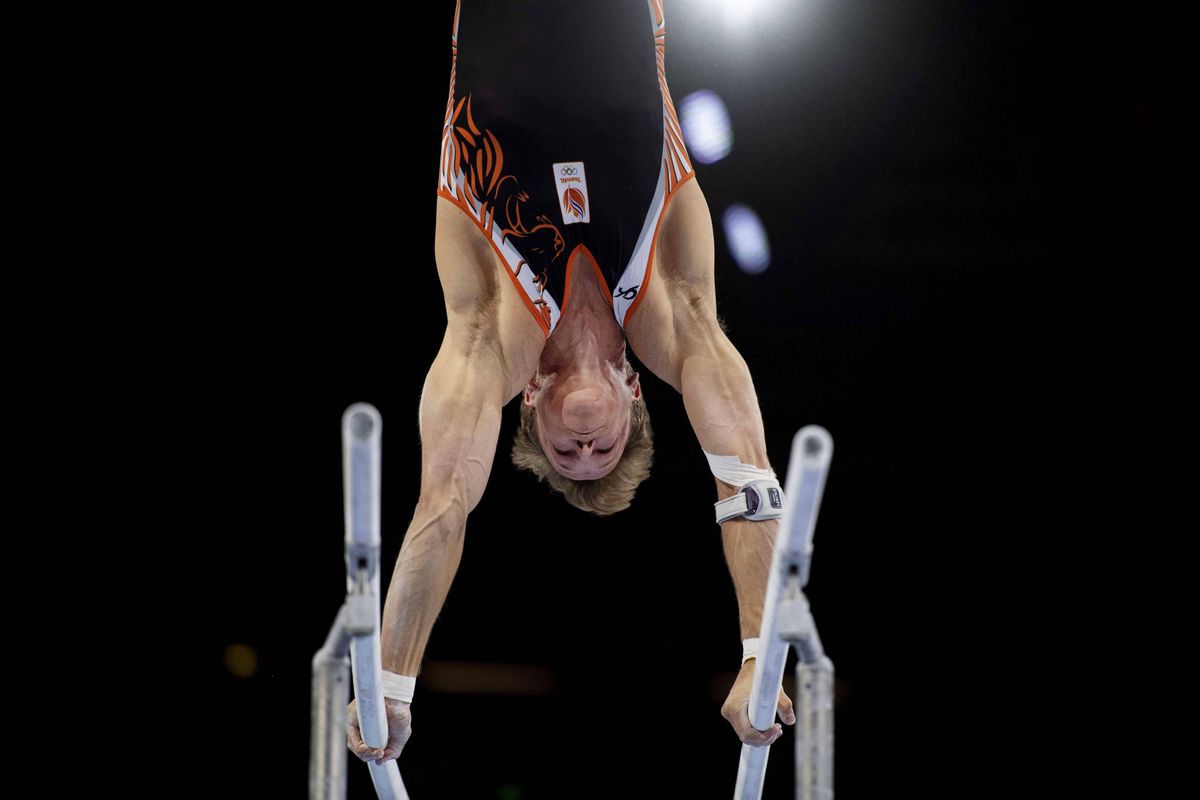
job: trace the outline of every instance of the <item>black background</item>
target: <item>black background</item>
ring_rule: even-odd
[[[1030,324],[1021,298],[1044,270],[1050,214],[1050,131],[1058,112],[1054,42],[1042,21],[1016,6],[957,3],[777,3],[773,19],[796,19],[735,39],[710,6],[667,2],[667,71],[675,100],[706,87],[722,96],[734,121],[734,151],[721,163],[696,166],[716,224],[718,309],[756,382],[772,464],[783,474],[792,433],[809,422],[825,426],[836,441],[807,594],[838,678],[836,777],[841,798],[908,793],[971,796],[1014,776],[1011,730],[1021,712],[1002,629],[1024,565],[1004,510],[1020,483],[1006,455],[1021,434],[1023,395],[1032,383],[1021,362]],[[195,324],[178,345],[189,367],[168,398],[179,410],[190,543],[183,588],[206,600],[187,623],[204,680],[213,777],[226,797],[300,797],[307,779],[309,665],[344,595],[339,416],[355,400],[374,403],[384,417],[384,561],[391,570],[419,489],[418,397],[446,323],[432,254],[437,161],[449,70],[452,3],[425,20],[305,13],[224,21],[179,90],[194,101],[185,156],[192,188],[182,248]],[[718,711],[741,654],[736,602],[712,516],[713,480],[674,390],[641,370],[655,436],[656,466],[628,511],[603,520],[572,509],[508,462],[517,408],[508,406],[488,490],[469,522],[464,558],[425,655],[431,661],[530,664],[551,670],[558,691],[535,698],[416,690],[413,737],[400,762],[414,798],[730,797],[740,744]],[[727,253],[719,214],[734,201],[753,205],[770,235],[774,262],[761,276],[741,274]],[[765,798],[790,796],[791,731],[773,750]],[[234,678],[222,660],[230,643],[250,644],[260,660],[253,678]],[[350,797],[371,797],[365,767],[352,759]],[[1130,97],[1120,114],[1147,113]]]

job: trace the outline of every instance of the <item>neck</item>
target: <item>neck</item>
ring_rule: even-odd
[[[566,309],[548,340],[542,353],[539,370],[543,374],[601,367],[606,360],[623,372],[626,345],[625,336],[615,318],[610,304],[591,267],[583,258],[578,258],[573,266],[571,295]]]

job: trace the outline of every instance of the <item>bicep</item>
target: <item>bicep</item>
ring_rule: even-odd
[[[425,380],[420,401],[419,424],[421,443],[421,502],[460,506],[464,515],[472,511],[481,499],[492,467],[498,440],[505,382],[502,361],[492,348],[466,331],[449,328]]]

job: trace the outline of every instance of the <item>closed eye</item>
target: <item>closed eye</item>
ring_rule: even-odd
[[[575,455],[575,451],[565,451],[555,448],[555,452],[562,456],[570,456]],[[601,455],[609,453],[614,449],[615,445],[607,448],[606,449],[596,450],[594,452]]]

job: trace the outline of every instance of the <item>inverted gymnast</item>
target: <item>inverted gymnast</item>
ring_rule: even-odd
[[[715,312],[713,221],[688,156],[664,72],[665,23],[662,0],[526,0],[504,4],[455,0],[450,88],[444,121],[437,193],[435,256],[448,319],[444,338],[425,380],[418,413],[422,458],[419,499],[395,566],[383,611],[381,649],[389,734],[386,748],[370,748],[361,738],[353,702],[348,713],[347,745],[362,761],[396,759],[412,733],[410,706],[425,647],[461,560],[467,517],[481,499],[494,460],[503,406],[520,394],[520,424],[512,451],[513,464],[538,476],[576,508],[602,516],[624,510],[650,469],[653,439],[639,377],[626,358],[627,344],[644,366],[682,395],[687,415],[717,481],[716,515],[738,601],[743,663],[721,711],[743,743],[766,747],[782,736],[782,725],[754,729],[747,712],[767,581],[783,497],[768,461],[762,420],[750,372]],[[781,690],[777,713],[784,723],[795,724],[792,702]]]

